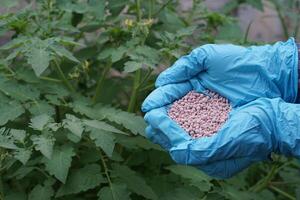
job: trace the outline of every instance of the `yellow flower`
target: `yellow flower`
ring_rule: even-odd
[[[129,19],[125,19],[125,20],[124,24],[129,27],[132,27],[134,22],[133,20]]]

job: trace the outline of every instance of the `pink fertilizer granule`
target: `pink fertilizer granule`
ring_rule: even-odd
[[[231,107],[227,99],[214,92],[210,91],[206,91],[207,95],[191,91],[186,95],[173,103],[168,112],[169,117],[177,122],[180,126],[194,138],[202,137],[206,136],[208,137],[218,132],[218,131],[225,122],[231,109]]]

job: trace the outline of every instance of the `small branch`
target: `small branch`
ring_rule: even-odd
[[[99,152],[102,165],[104,169],[104,173],[108,182],[112,195],[113,199],[116,200],[117,200],[117,199],[114,193],[112,183],[108,172],[108,168],[105,161],[104,156],[101,150],[97,148],[98,152]]]
[[[137,17],[137,21],[140,22],[142,17],[141,14],[140,0],[136,0],[136,5]]]
[[[57,73],[60,77],[64,83],[67,88],[72,92],[75,92],[75,90],[71,84],[67,79],[64,74],[58,62],[56,61],[58,60],[54,60],[55,66],[54,64]]]
[[[103,70],[101,75],[98,81],[96,88],[95,94],[93,98],[93,103],[95,104],[97,101],[100,95],[103,84],[104,81],[111,67],[112,63],[110,61],[105,67]]]
[[[288,28],[285,22],[284,16],[282,14],[281,9],[277,2],[276,2],[273,0],[271,0],[271,1],[275,7],[275,9],[278,15],[279,19],[281,23],[282,29],[283,29],[285,38],[288,39],[289,35],[288,30]]]
[[[57,79],[44,76],[40,76],[39,79],[53,82],[60,83],[63,81],[58,79]]]
[[[284,191],[274,186],[270,185],[269,188],[275,191],[285,197],[291,200],[296,200],[296,198]]]
[[[139,89],[139,87],[138,89],[140,81],[141,75],[141,69],[138,69],[135,73],[133,84],[132,91],[128,107],[127,111],[129,112],[133,112],[135,107],[137,97]]]

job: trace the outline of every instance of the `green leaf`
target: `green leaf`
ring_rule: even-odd
[[[30,192],[28,196],[28,200],[51,200],[52,195],[53,197],[54,192],[51,186],[46,186],[39,185],[35,186],[31,192]]]
[[[1,128],[0,131],[0,147],[8,149],[20,149],[15,145],[14,141],[15,142],[14,138],[9,134],[9,131],[4,128]]]
[[[44,161],[46,168],[47,171],[52,175],[53,175],[59,180],[63,183],[65,183],[69,170],[72,161],[72,157],[75,156],[75,152],[74,152],[72,147],[68,146],[64,145],[66,146],[56,147],[54,150],[51,159],[45,159]]]
[[[0,105],[0,126],[6,125],[5,124],[9,121],[10,121],[14,120],[25,112],[24,108],[22,106],[18,101],[12,100],[12,101],[5,103],[7,102],[1,102]]]
[[[51,117],[49,115],[45,114],[40,114],[42,115],[35,116],[35,117],[31,119],[30,127],[36,130],[40,131],[44,130],[44,129],[48,123],[51,123],[49,122],[53,121]]]
[[[5,195],[4,200],[27,200],[27,195],[24,193],[12,190],[7,192],[8,194]]]
[[[82,121],[78,118],[73,115],[67,114],[66,115],[66,119],[63,120],[63,124],[64,128],[66,128],[72,132],[74,134],[80,138],[81,138],[82,134],[84,130],[84,127]]]
[[[95,141],[96,146],[101,148],[109,157],[111,157],[115,146],[115,136],[110,133],[106,131],[94,129],[92,129],[90,134],[90,138]]]
[[[50,134],[43,133],[42,135],[35,135],[31,136],[31,139],[34,145],[36,150],[41,152],[46,158],[51,159],[53,151],[53,147],[55,142],[55,138]]]
[[[96,164],[89,164],[91,165],[87,165],[80,169],[74,170],[71,171],[66,183],[66,184],[61,186],[58,191],[55,197],[59,197],[71,194],[75,194],[86,191],[90,189],[92,189],[96,187],[102,183],[105,183],[106,181],[102,175],[100,166]]]
[[[198,169],[195,168],[195,167],[179,165],[172,165],[165,168],[176,174],[182,177],[190,180],[190,184],[196,187],[197,187],[202,191],[209,191],[212,186],[212,185],[210,182],[211,178],[206,175]]]
[[[95,108],[99,114],[98,115],[102,116],[112,122],[114,122],[123,126],[134,134],[139,134],[143,136],[145,136],[145,133],[144,133],[146,126],[145,120],[140,116],[138,116],[135,114],[127,112],[114,108],[106,106],[96,106]]]
[[[52,45],[50,48],[57,54],[62,57],[65,57],[70,60],[76,62],[80,62],[77,58],[73,56],[73,54],[68,50],[62,46]]]
[[[197,193],[193,193],[193,192],[182,187],[183,188],[173,188],[175,189],[163,195],[160,199],[161,200],[180,200],[185,199],[192,200],[196,200],[203,199],[198,197],[200,197]]]
[[[83,120],[83,122],[86,126],[97,129],[105,131],[115,133],[124,134],[128,135],[124,132],[119,130],[105,122],[96,120],[85,120],[87,119]]]
[[[24,165],[27,163],[31,156],[32,151],[28,149],[18,149],[20,150],[16,150],[14,153],[14,157],[21,162],[22,162],[23,166]]]
[[[99,191],[97,195],[100,198],[97,200],[130,200],[130,193],[127,188],[125,184],[117,183],[113,183],[109,186],[111,187],[102,187],[100,191]]]
[[[26,142],[24,141],[26,136],[26,131],[24,130],[14,129],[10,129],[10,133],[13,138],[17,141],[21,143],[22,143]]]
[[[12,174],[8,177],[10,178],[13,178],[14,177],[19,180],[24,178],[26,176],[35,169],[33,168],[35,167],[28,167],[23,165]]]
[[[45,101],[37,101],[37,102],[30,106],[29,111],[31,114],[37,116],[35,115],[40,115],[46,113],[50,116],[54,115],[55,113],[55,108],[49,104]]]
[[[98,20],[100,20],[104,19],[105,13],[105,5],[106,1],[104,0],[90,0],[89,3],[90,7],[90,11],[95,15]]]
[[[133,72],[141,68],[142,68],[142,64],[138,62],[133,61],[129,61],[125,63],[124,66],[124,72],[129,73]]]
[[[14,80],[9,80],[4,78],[0,76],[0,91],[4,94],[13,98],[20,101],[20,102],[24,102],[28,100],[34,100],[38,98],[40,94],[39,90],[31,85],[23,84],[25,83],[20,84],[20,83]]]
[[[32,67],[36,75],[39,76],[48,68],[50,60],[50,56],[49,51],[48,53],[45,49],[37,48],[33,48],[29,53],[28,60],[27,60],[28,62]]]
[[[149,199],[157,199],[157,197],[156,195],[150,186],[148,186],[144,179],[137,174],[137,173],[126,166],[116,165],[115,166],[114,164],[112,173],[115,177],[116,176],[121,179],[122,182],[126,183],[128,189],[137,194]]]

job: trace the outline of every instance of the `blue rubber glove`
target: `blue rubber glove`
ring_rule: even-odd
[[[216,45],[208,44],[195,49],[188,55],[181,58],[172,66],[160,74],[156,81],[156,87],[160,90],[164,90],[164,86],[171,84],[176,84],[189,82],[194,90],[201,91],[205,88],[214,91],[227,98],[231,102],[232,106],[240,106],[252,101],[260,97],[275,98],[280,97],[287,102],[296,102],[298,84],[297,86],[298,76],[297,70],[298,60],[298,55],[296,43],[292,37],[286,42],[278,42],[273,45],[253,46],[248,48],[234,45]],[[158,101],[154,98],[147,98],[142,106],[142,111],[147,112],[155,108],[161,107],[171,102],[175,99],[165,99],[162,101]],[[165,91],[170,94],[173,91]]]
[[[146,134],[154,143],[158,143],[168,151],[175,162],[182,164],[194,165],[209,175],[219,178],[228,178],[244,169],[253,163],[260,161],[269,159],[271,152],[300,158],[300,104],[295,104],[285,103],[282,99],[278,98],[272,99],[260,98],[243,106],[233,109],[230,113],[229,119],[216,134],[211,137],[204,137],[196,139],[191,138],[177,123],[169,118],[167,114],[168,105],[166,106],[152,110],[145,115],[145,120],[149,125],[146,130]]]

